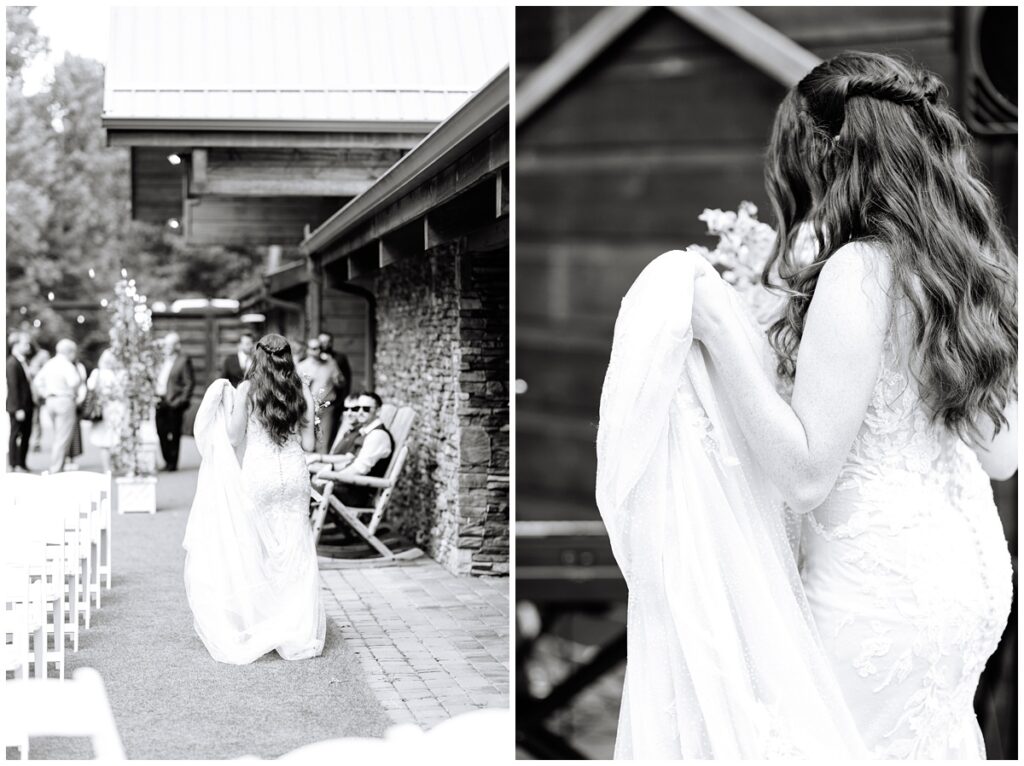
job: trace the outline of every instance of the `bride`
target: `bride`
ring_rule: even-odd
[[[210,385],[195,417],[194,434],[202,456],[196,492],[185,535],[185,585],[197,633],[215,661],[245,665],[275,649],[283,659],[295,660],[321,655],[325,639],[326,620],[321,598],[315,543],[309,521],[310,483],[303,452],[314,447],[313,403],[310,391],[297,376],[289,344],[281,335],[269,334],[258,340],[248,374],[236,390],[223,378]]]
[[[623,300],[601,401],[596,498],[629,588],[628,662],[616,749],[616,758],[740,757],[984,758],[985,751],[972,703],[981,673],[1005,629],[1012,596],[1010,557],[988,479],[1008,479],[1016,471],[1016,258],[994,218],[995,204],[978,177],[967,132],[948,107],[936,77],[881,54],[847,53],[821,63],[788,93],[778,110],[767,156],[767,187],[779,230],[763,280],[785,296],[765,332],[718,273],[694,252],[665,253],[646,268]]]

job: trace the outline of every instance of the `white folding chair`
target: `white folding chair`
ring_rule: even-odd
[[[27,566],[31,579],[38,581],[42,590],[41,597],[45,602],[45,610],[52,610],[54,614],[53,625],[47,625],[46,631],[54,634],[53,648],[46,647],[46,661],[55,663],[59,679],[64,678],[64,663],[65,619],[64,598],[67,587],[65,572],[67,549],[64,520],[50,507],[47,484],[41,481],[31,482],[14,482],[5,486],[2,498],[7,510],[4,536],[0,542],[0,560]]]
[[[80,471],[53,474],[47,478],[56,486],[78,494],[82,498],[89,498],[92,504],[89,508],[87,527],[90,552],[89,565],[91,576],[87,586],[88,598],[95,598],[97,608],[101,608],[101,574],[106,574],[108,589],[110,581],[111,474],[107,473]],[[87,628],[89,625],[87,612]]]
[[[0,567],[0,590],[3,594],[5,621],[9,621],[12,633],[21,632],[26,640],[24,644],[12,635],[11,650],[16,651],[15,644],[23,650],[22,659],[24,669],[29,667],[34,662],[36,679],[46,679],[46,653],[47,645],[46,622],[46,609],[42,581],[33,580],[30,573],[31,561],[42,554],[42,546],[22,547],[22,561],[14,560],[10,551],[4,550],[5,560]],[[27,648],[27,638],[32,637],[31,652]],[[6,635],[7,625],[5,625],[5,654],[7,650]],[[10,664],[16,664],[13,657]],[[5,658],[5,667],[9,664]]]
[[[0,717],[7,732],[5,739],[21,738],[25,743],[21,758],[28,756],[28,740],[33,737],[83,737],[91,740],[94,760],[127,760],[100,674],[92,668],[80,668],[74,672],[72,682],[62,683],[51,680],[40,683],[17,681],[8,681],[0,700]]]

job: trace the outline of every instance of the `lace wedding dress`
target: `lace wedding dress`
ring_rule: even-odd
[[[984,758],[984,750],[972,703],[981,670],[998,643],[1009,612],[1011,579],[1008,551],[987,478],[972,451],[951,433],[929,422],[916,392],[898,333],[888,339],[871,406],[831,496],[809,515],[793,515],[756,462],[729,407],[715,396],[719,381],[689,329],[696,254],[674,250],[650,263],[623,300],[602,395],[598,447],[597,501],[629,590],[627,669],[616,746],[616,758]],[[767,373],[774,376],[775,360],[764,334],[736,297],[736,309],[747,317],[747,337]]]
[[[233,406],[244,406],[226,380],[215,381],[206,392],[195,419],[194,434],[202,457],[196,491],[185,535],[185,585],[197,633],[215,660],[244,665],[275,649],[284,659],[295,660],[318,656],[323,650],[326,628],[314,539],[308,517],[310,493],[309,476],[298,434],[290,435],[283,446],[276,445],[258,419],[250,413],[241,465],[228,439],[226,425]]]

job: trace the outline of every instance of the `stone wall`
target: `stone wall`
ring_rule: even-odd
[[[507,574],[509,570],[508,439],[508,250],[498,254],[474,255],[440,251],[391,264],[377,276],[377,342],[375,372],[378,391],[386,402],[413,407],[418,412],[410,440],[409,457],[388,511],[388,521],[454,573]]]
[[[494,252],[464,256],[461,265],[460,328],[461,356],[460,373],[460,441],[459,540],[460,568],[468,565],[473,574],[507,574],[509,570],[509,277],[507,249]]]
[[[387,520],[449,569],[455,570],[457,535],[459,453],[458,420],[459,383],[458,296],[458,257],[449,255],[436,255],[398,261],[377,276],[377,329],[375,373],[377,391],[386,402],[413,407],[417,415],[410,438],[408,459],[390,503]]]

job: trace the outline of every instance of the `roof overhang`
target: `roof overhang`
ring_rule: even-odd
[[[110,131],[176,131],[221,132],[225,131],[306,133],[311,132],[338,133],[415,133],[426,134],[436,126],[437,122],[427,121],[351,121],[329,120],[269,120],[222,118],[223,119],[119,117],[103,116],[101,120],[102,127]]]
[[[667,9],[752,65],[787,87],[792,87],[821,61],[819,57],[744,9],[730,6],[668,6]],[[649,10],[650,6],[612,6],[601,10],[542,64],[517,85],[516,125],[522,125],[598,57],[606,49]]]
[[[304,254],[315,254],[326,249],[373,216],[394,203],[454,162],[459,156],[502,127],[507,130],[509,101],[509,75],[507,67],[491,80],[456,112],[438,126],[366,191],[352,200],[305,238],[299,248]]]
[[[268,273],[264,276],[267,292],[271,295],[276,295],[307,283],[309,278],[306,261],[298,261]]]

